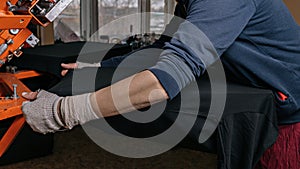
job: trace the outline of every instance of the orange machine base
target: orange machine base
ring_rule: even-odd
[[[34,71],[24,71],[15,74],[7,73],[0,73],[0,121],[11,118],[15,118],[13,122],[4,135],[1,139],[0,142],[0,157],[3,155],[12,143],[22,128],[25,123],[25,120],[22,114],[22,112],[21,107],[23,102],[27,100],[21,97],[21,93],[23,92],[27,92],[31,91],[20,81],[22,79],[39,76],[39,73],[38,73]],[[17,86],[16,90],[17,96],[16,94],[13,98],[14,88],[13,86]]]

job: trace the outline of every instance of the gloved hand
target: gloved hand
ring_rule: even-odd
[[[29,98],[34,94],[30,93],[26,93],[22,94],[22,96],[29,99],[35,99],[30,102],[24,102],[22,108],[25,118],[27,122],[31,127],[34,131],[45,134],[47,133],[51,133],[65,129],[71,129],[75,126],[79,124],[83,124],[91,120],[98,118],[97,114],[93,110],[90,99],[91,99],[91,93],[84,94],[75,96],[60,97],[55,94],[42,90],[37,94],[36,98]]]
[[[62,97],[60,97],[54,94],[41,90],[37,95],[35,100],[31,102],[27,101],[23,103],[22,108],[25,118],[27,122],[31,127],[34,131],[39,132],[44,134],[48,133],[52,133],[61,129],[64,125],[58,115],[58,104],[62,99]],[[25,95],[28,93],[24,93],[21,95]]]

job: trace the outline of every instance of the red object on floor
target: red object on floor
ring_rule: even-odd
[[[273,146],[268,149],[267,150],[262,157],[256,169],[300,169],[300,123],[295,123],[297,124],[285,125],[279,126],[279,134],[277,139]]]

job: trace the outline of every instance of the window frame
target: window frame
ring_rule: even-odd
[[[98,16],[99,18],[98,0],[80,0],[80,37],[85,41],[90,40],[94,40],[90,38],[99,29],[99,25]],[[141,34],[148,33],[150,32],[150,26],[151,18],[150,14],[151,10],[151,0],[138,0],[138,13],[146,13],[146,15],[141,15],[140,19],[140,30]],[[164,12],[167,13],[172,14],[174,10],[175,5],[175,1],[171,0],[164,0]],[[167,23],[166,22],[171,18],[165,18],[165,24]],[[96,37],[98,36],[94,36],[92,37]],[[96,40],[98,39],[93,39]]]

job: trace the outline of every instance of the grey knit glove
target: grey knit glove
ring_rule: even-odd
[[[59,101],[64,97],[60,97],[55,94],[47,92],[48,91],[41,90],[38,94],[36,99],[34,101],[30,102],[24,102],[22,106],[22,110],[24,115],[27,122],[31,127],[34,131],[45,134],[48,133],[52,133],[58,131],[63,128],[64,125],[60,119],[57,112],[58,108],[58,105]]]
[[[75,125],[83,124],[91,120],[98,119],[98,115],[94,111],[91,104],[91,99],[95,99],[95,97],[91,97],[91,93],[73,96],[64,97],[60,97],[55,94],[47,92],[48,91],[41,90],[38,94],[36,99],[31,102],[25,102],[22,107],[22,110],[25,116],[26,121],[31,127],[34,131],[39,132],[45,134],[68,129],[72,129]],[[60,110],[60,117],[58,114],[58,110]],[[60,102],[60,106],[58,105]]]

